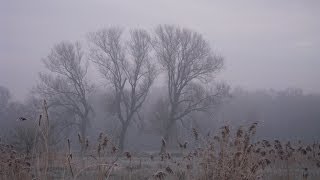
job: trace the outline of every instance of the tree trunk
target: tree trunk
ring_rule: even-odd
[[[164,137],[163,137],[166,142],[169,142],[171,134],[171,131],[173,127],[174,123],[172,122],[170,122],[167,126],[165,130]]]
[[[176,110],[177,109],[175,105],[171,105],[171,107],[167,123],[168,123],[166,127],[165,132],[163,137],[166,142],[169,142],[171,134],[172,129],[175,123],[174,117]]]
[[[80,127],[80,133],[82,141],[81,145],[80,143],[81,147],[81,151],[80,154],[81,152],[81,157],[83,157],[86,144],[85,144],[87,133],[87,121],[86,119],[82,119]]]
[[[129,124],[130,123],[123,123],[122,126],[122,128],[119,141],[119,148],[120,152],[123,152],[124,148],[124,145],[127,131]]]
[[[175,121],[173,120],[171,120],[166,127],[163,137],[166,142],[166,147],[168,148],[171,143],[170,142],[171,139],[170,139],[172,136],[172,128],[174,127],[175,123]],[[162,153],[161,151],[160,153]]]

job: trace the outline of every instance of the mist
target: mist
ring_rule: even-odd
[[[32,0],[27,2],[19,1],[2,1],[1,6],[1,16],[0,21],[2,25],[1,35],[0,80],[1,84],[11,89],[16,99],[24,99],[29,91],[36,83],[37,73],[43,69],[41,59],[47,55],[50,48],[55,44],[63,40],[73,41],[84,40],[87,33],[104,27],[119,26],[127,29],[139,27],[151,30],[158,24],[175,24],[201,32],[217,51],[225,57],[226,67],[219,77],[235,86],[241,86],[249,90],[268,89],[284,90],[288,88],[301,88],[308,93],[320,93],[320,87],[317,81],[319,74],[318,68],[319,64],[319,48],[320,40],[318,35],[320,24],[317,19],[319,3],[315,1],[302,2],[298,1],[265,1],[261,2],[249,1],[236,2],[218,1],[169,1],[92,1],[88,2],[66,1],[45,2]],[[28,65],[18,66],[22,63]]]
[[[209,137],[225,139],[226,144],[219,144],[217,150],[231,149],[228,157],[234,157],[234,148],[225,138],[227,134],[237,133],[249,126],[248,137],[252,146],[257,147],[267,141],[281,142],[288,147],[296,142],[299,153],[303,150],[302,143],[313,148],[312,162],[320,163],[319,154],[314,150],[320,138],[320,50],[320,14],[318,1],[260,1],[246,0],[239,2],[207,0],[161,0],[130,0],[54,1],[33,0],[27,1],[0,1],[0,143],[12,145],[12,149],[34,160],[55,151],[59,153],[74,151],[75,157],[82,161],[82,168],[86,167],[85,158],[94,157],[96,161],[116,157],[113,161],[120,167],[131,168],[131,172],[119,172],[138,179],[142,173],[132,174],[131,157],[139,158],[141,169],[151,172],[146,178],[160,178],[153,173],[154,168],[143,167],[142,159],[150,155],[153,162],[169,162],[172,154],[183,161],[198,150],[210,151],[211,142]],[[44,172],[28,161],[40,179],[51,178],[49,165]],[[204,179],[200,172],[189,174],[181,179]],[[169,174],[167,163],[156,168]],[[77,179],[71,167],[72,163],[69,155],[70,177]],[[267,179],[275,178],[269,169]],[[221,177],[218,172],[206,177]],[[293,153],[288,154],[284,159],[288,162]],[[107,177],[112,174],[113,164]],[[236,134],[235,141],[242,135]],[[56,161],[61,155],[54,155]],[[229,179],[239,176],[232,174]],[[259,176],[254,173],[253,180]]]

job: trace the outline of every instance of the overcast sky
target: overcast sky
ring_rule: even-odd
[[[85,41],[85,35],[89,32],[98,30],[103,27],[120,26],[128,29],[138,27],[153,30],[157,24],[174,24],[193,29],[203,34],[210,42],[213,48],[226,58],[226,68],[219,77],[234,86],[240,86],[252,90],[266,88],[280,90],[290,87],[300,87],[306,92],[320,92],[320,0],[254,0],[250,1],[202,0],[85,0],[0,0],[0,85],[8,87],[17,99],[24,98],[28,92],[37,82],[38,72],[43,70],[41,58],[46,57],[53,45],[63,40],[75,41],[76,40]]]

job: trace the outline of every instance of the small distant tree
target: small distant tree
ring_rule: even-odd
[[[4,116],[5,112],[6,109],[9,103],[9,101],[11,97],[10,91],[5,87],[4,86],[0,86],[0,117]]]
[[[87,74],[89,62],[83,58],[83,52],[79,43],[62,42],[54,46],[47,58],[42,59],[49,73],[39,73],[40,83],[35,90],[44,98],[48,100],[48,107],[62,107],[74,114],[76,118],[74,123],[79,129],[81,137],[83,140],[87,135],[87,130],[89,123],[89,115],[93,110],[88,100],[89,93],[93,90],[93,85],[87,80]],[[84,143],[83,142],[82,148],[83,150]]]
[[[156,53],[157,59],[164,70],[166,74],[166,83],[168,90],[168,99],[169,103],[165,131],[163,135],[165,140],[169,140],[170,130],[174,127],[177,120],[182,120],[193,112],[201,112],[206,111],[213,107],[218,101],[222,97],[228,93],[228,86],[224,84],[212,85],[213,81],[218,72],[223,68],[223,58],[217,55],[212,51],[208,42],[198,33],[191,30],[167,25],[161,25],[156,28],[154,42],[154,46]]]
[[[29,154],[35,143],[36,131],[34,118],[38,115],[37,111],[37,107],[34,106],[32,97],[29,97],[23,102],[12,101],[8,102],[5,110],[5,114],[3,117],[1,124],[1,134],[5,135],[5,140],[9,143],[15,145],[16,148]]]
[[[28,123],[28,125],[24,124],[24,122],[15,127],[15,128],[11,137],[11,143],[15,145],[19,150],[23,151],[28,154],[31,153],[33,146],[34,148],[36,134],[37,132],[35,128],[35,126],[33,126],[33,124]]]
[[[150,43],[151,39],[148,33],[143,30],[134,30],[130,31],[130,37],[127,42],[123,42],[122,37],[122,30],[118,28],[111,28],[109,29],[105,29],[89,34],[89,40],[91,43],[91,59],[97,66],[100,72],[112,88],[113,96],[114,97],[112,101],[114,107],[113,109],[121,125],[121,131],[119,139],[119,146],[120,150],[124,149],[125,136],[128,128],[133,119],[139,117],[137,116],[148,94],[150,88],[156,76],[155,67],[151,61],[151,53],[152,47]]]

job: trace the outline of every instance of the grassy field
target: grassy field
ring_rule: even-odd
[[[33,152],[29,154],[17,152],[12,145],[1,144],[1,152],[0,179],[15,179],[19,180],[24,179],[87,179],[110,180],[142,180],[146,179],[173,180],[239,180],[253,180],[260,179],[271,180],[320,179],[320,144],[313,143],[308,145],[301,142],[281,142],[277,140],[271,141],[264,140],[258,141],[253,141],[252,138],[255,134],[257,123],[254,123],[247,128],[240,127],[232,133],[229,126],[223,126],[218,134],[214,136],[201,137],[194,128],[193,133],[194,139],[197,145],[178,144],[175,151],[168,150],[168,144],[162,139],[161,148],[158,152],[120,152],[117,148],[106,135],[102,133],[98,136],[98,141],[89,143],[85,140],[79,138],[79,142],[82,148],[81,154],[77,151],[72,151],[69,139],[67,139],[67,147],[58,151],[51,151],[47,145],[45,137],[35,146]]]
[[[131,162],[125,157],[121,157],[117,162],[110,173],[108,179],[113,180],[125,180],[130,179],[135,180],[162,179],[155,177],[157,172],[162,172],[167,173],[163,179],[175,180],[182,179],[202,179],[197,177],[197,175],[201,174],[201,167],[198,161],[189,161],[181,164],[175,163],[183,161],[181,157],[173,157],[173,161],[161,161],[161,159],[150,160],[150,158],[146,157],[139,157],[133,158]],[[320,169],[315,167],[311,164],[302,164],[299,166],[291,164],[289,168],[289,173],[288,173],[284,163],[279,162],[274,165],[269,167],[260,172],[261,179],[268,180],[300,180],[305,178],[303,176],[305,172],[304,167],[308,167],[308,177],[304,179],[312,180],[316,180],[320,179]],[[63,167],[59,166],[55,166],[55,168],[50,169],[50,179],[63,179],[71,175],[69,171]],[[88,169],[79,175],[76,179],[103,179],[99,177],[99,170],[96,166]],[[95,161],[86,160],[85,167],[88,167],[95,163]],[[172,171],[172,173],[168,172],[168,166]],[[108,166],[101,167],[108,169]],[[186,167],[191,164],[190,168]],[[107,158],[110,160],[113,158]]]

